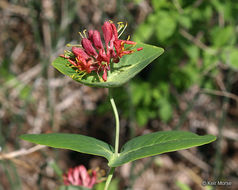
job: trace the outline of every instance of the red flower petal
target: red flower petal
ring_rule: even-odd
[[[105,66],[103,70],[103,74],[102,79],[105,81],[103,82],[107,81],[107,71]]]
[[[92,42],[95,47],[95,48],[99,50],[99,49],[103,49],[103,45],[101,40],[100,33],[96,30],[94,30],[92,37]]]
[[[76,47],[72,47],[72,51],[76,57],[82,57],[84,59],[88,59],[89,57],[89,55],[81,48]]]
[[[83,38],[81,42],[82,45],[85,51],[88,55],[93,55],[91,56],[97,57],[97,53],[93,46],[92,45],[91,41],[86,38]]]
[[[106,21],[102,27],[103,34],[105,42],[106,47],[107,47],[110,40],[112,39],[113,33],[112,29],[111,24],[110,22]]]
[[[92,176],[90,176],[88,172],[84,166],[82,165],[79,166],[74,168],[70,168],[68,171],[68,173],[63,175],[63,180],[65,185],[72,185],[81,186],[89,188],[92,188],[96,182],[97,174],[96,176],[96,171],[92,171]]]

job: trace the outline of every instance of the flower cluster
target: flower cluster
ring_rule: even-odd
[[[81,165],[74,168],[71,168],[69,169],[67,174],[64,174],[63,178],[65,186],[66,185],[70,185],[81,186],[89,188],[92,188],[96,182],[97,178],[97,174],[95,170],[93,170],[90,172],[89,173],[83,165]],[[88,174],[91,173],[91,175]]]
[[[110,70],[110,63],[118,63],[121,57],[128,54],[135,52],[135,49],[130,49],[136,45],[136,42],[131,41],[127,40],[123,40],[119,39],[120,35],[122,34],[126,27],[122,22],[118,23],[118,28],[116,28],[115,24],[110,21],[105,21],[102,27],[103,34],[105,45],[105,49],[100,36],[100,32],[96,30],[89,30],[87,35],[84,30],[84,35],[80,34],[82,38],[80,47],[72,45],[72,52],[68,51],[63,55],[60,56],[67,59],[71,63],[73,67],[75,67],[84,73],[90,73],[94,71],[99,75],[100,72],[104,72],[102,76],[103,81],[107,81],[107,71]],[[138,48],[137,51],[143,50],[142,48]],[[130,46],[125,47],[126,43]],[[122,32],[119,35],[118,32]]]

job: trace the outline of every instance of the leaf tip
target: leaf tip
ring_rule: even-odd
[[[20,135],[19,138],[23,140],[25,140],[25,138],[26,134],[22,134],[24,135]]]
[[[29,135],[27,134],[22,134],[24,135],[20,135],[19,137],[22,141],[23,140],[31,142],[29,138]]]
[[[209,135],[211,139],[210,143],[211,142],[212,142],[218,139],[217,138],[217,137],[213,135]]]

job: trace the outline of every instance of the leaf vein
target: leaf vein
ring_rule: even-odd
[[[159,145],[160,144],[170,143],[174,141],[174,142],[179,141],[177,142],[182,142],[178,139],[175,139],[171,140],[163,142],[159,142],[155,144],[150,144],[146,146],[144,146],[134,149],[130,151],[124,152],[126,153],[121,152],[121,157],[123,154],[123,156],[127,155],[132,152],[134,152],[142,148],[145,148]],[[189,138],[188,139],[184,139],[181,141],[192,140],[198,140],[202,138],[191,138],[193,139]]]

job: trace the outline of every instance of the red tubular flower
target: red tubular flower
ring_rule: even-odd
[[[121,57],[120,58],[125,55],[130,54],[134,52],[136,51],[132,49],[132,50],[129,48],[125,48],[125,46],[124,48],[125,44],[132,45],[132,46],[136,45],[136,42],[125,40],[117,40],[114,42],[114,46],[116,50],[117,54],[117,56]]]
[[[75,60],[68,59],[68,60],[72,65],[76,67],[80,70],[82,71],[86,71],[87,73],[91,73],[91,71],[97,70],[93,64],[93,60],[83,49],[76,47],[72,47],[72,51],[75,56]]]
[[[118,34],[117,29],[115,25],[116,24],[111,23],[112,33],[113,33],[112,38],[113,42],[115,40],[118,40]]]
[[[94,47],[98,50],[104,50],[104,49],[101,39],[99,31],[95,30],[94,31],[93,30],[89,36],[91,38],[89,38],[92,43],[93,43]]]
[[[92,38],[94,31],[95,30],[89,30],[88,33],[88,38],[92,43],[93,36]]]
[[[107,81],[107,70],[105,66],[103,69],[103,74],[102,79],[105,81]]]
[[[106,21],[102,27],[104,38],[107,52],[107,56],[108,56],[110,60],[110,57],[115,57],[116,55],[113,48],[114,42],[116,40],[118,40],[118,33],[116,27],[113,23],[111,23],[108,21]]]
[[[83,38],[81,42],[82,45],[84,49],[87,54],[92,56],[97,57],[98,54],[97,53],[92,44],[90,40],[86,38]]]
[[[87,59],[91,57],[83,50],[83,49],[75,47],[72,47],[72,51],[76,57],[82,57],[83,59]]]
[[[76,62],[69,59],[68,60],[73,66],[78,67],[78,64]]]
[[[108,21],[106,21],[102,27],[103,34],[105,42],[106,48],[108,48],[108,44],[111,40],[113,36],[113,32],[112,30],[111,23]]]
[[[63,180],[65,185],[70,185],[81,186],[89,188],[92,188],[96,182],[97,177],[96,176],[96,171],[92,171],[92,175],[90,176],[88,172],[84,166],[82,165],[81,165],[74,168],[70,168],[68,171],[68,173],[63,175]]]
[[[96,70],[93,66],[93,60],[91,58],[87,60],[78,57],[77,60],[76,58],[78,64],[78,68],[82,71],[86,71],[87,73],[91,73],[91,71]]]
[[[81,71],[89,74],[93,71],[97,72],[98,76],[102,71],[102,79],[107,82],[107,71],[110,70],[110,64],[117,63],[119,62],[121,57],[143,49],[143,48],[132,49],[136,44],[135,42],[127,40],[122,40],[118,39],[118,35],[118,31],[122,31],[123,32],[126,26],[122,22],[118,23],[118,30],[115,25],[110,21],[105,21],[102,27],[103,35],[105,43],[105,49],[100,36],[100,32],[96,30],[89,30],[87,38],[85,31],[80,34],[82,38],[81,43],[83,48],[72,47],[72,52],[68,51],[63,55],[59,55],[69,60],[70,63]],[[129,47],[125,47],[126,44]]]
[[[102,62],[106,62],[108,65],[110,62],[110,56],[109,56],[105,53],[104,49],[100,50],[99,49],[99,54],[97,58],[97,60],[99,64],[100,66]]]

